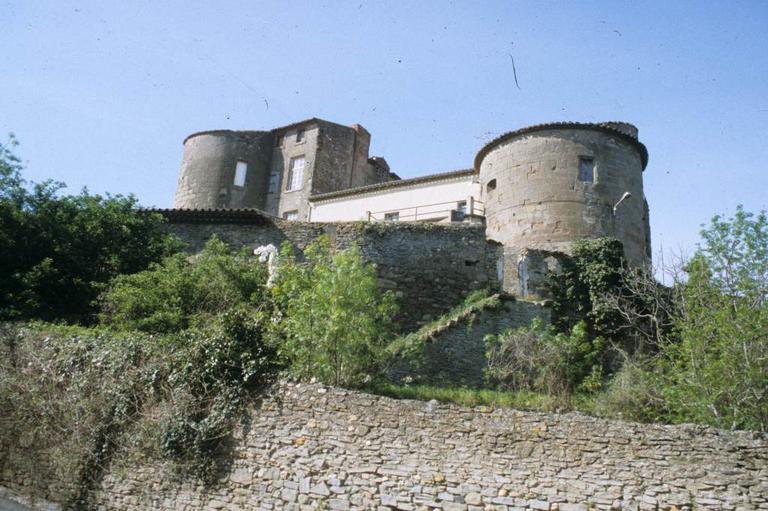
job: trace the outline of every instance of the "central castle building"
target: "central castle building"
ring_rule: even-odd
[[[401,180],[391,169],[383,157],[369,155],[370,133],[360,125],[345,126],[315,118],[266,131],[241,131],[219,130],[194,133],[186,138],[173,211],[207,211],[211,219],[222,212],[249,211],[278,220],[328,224],[338,222],[409,222],[446,224],[471,223],[484,225],[486,239],[501,244],[503,255],[497,263],[497,277],[505,290],[525,295],[529,287],[523,281],[531,272],[531,254],[535,253],[540,265],[553,265],[547,254],[568,253],[574,240],[612,236],[623,242],[627,260],[635,266],[650,262],[649,212],[643,189],[643,173],[648,161],[648,151],[638,139],[638,128],[623,122],[585,123],[553,123],[531,126],[506,133],[485,144],[474,159],[474,167]]]

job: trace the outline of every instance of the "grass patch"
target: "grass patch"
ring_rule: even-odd
[[[508,392],[486,389],[474,389],[455,387],[442,387],[423,385],[398,385],[387,382],[377,382],[370,385],[361,390],[378,395],[399,399],[411,399],[424,401],[435,400],[444,403],[451,403],[469,407],[484,406],[499,408],[510,408],[527,410],[550,411],[561,408],[554,398],[543,394],[526,391]]]

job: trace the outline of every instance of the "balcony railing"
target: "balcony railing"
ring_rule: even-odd
[[[450,219],[450,221],[462,221],[466,217],[483,217],[485,212],[484,203],[473,198],[469,197],[466,201],[452,201],[421,205],[388,210],[376,211],[368,211],[367,214],[368,221],[440,221],[446,219]]]

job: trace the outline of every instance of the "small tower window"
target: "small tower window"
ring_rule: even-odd
[[[594,182],[594,159],[587,157],[580,157],[579,160],[578,176],[578,180],[582,182]]]
[[[283,219],[287,220],[294,221],[298,220],[298,211],[296,210],[290,210],[292,211],[287,211],[283,213]]]
[[[234,178],[234,185],[240,187],[244,187],[245,183],[247,171],[247,162],[237,161]]]
[[[302,142],[304,139],[305,134],[305,130],[302,128],[298,128],[296,134],[296,143]]]
[[[289,191],[298,190],[302,188],[305,162],[305,156],[299,156],[301,157],[291,158],[289,166],[289,172],[287,186],[286,190]]]
[[[279,186],[280,176],[279,172],[272,171],[269,176],[268,193],[274,193],[278,192]]]
[[[486,186],[486,191],[490,192],[491,191],[495,190],[497,185],[496,179],[493,179],[489,181]]]

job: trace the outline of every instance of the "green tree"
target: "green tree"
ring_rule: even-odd
[[[699,250],[687,266],[687,282],[681,284],[677,314],[674,321],[679,342],[671,342],[665,348],[661,366],[666,377],[663,392],[675,421],[692,420],[726,428],[768,429],[768,222],[764,211],[756,216],[738,207],[734,217],[725,221],[721,216],[714,217],[710,225],[701,232],[703,241]]]
[[[17,142],[12,137],[7,145],[0,145],[0,245],[0,319],[38,318],[48,320],[93,321],[96,309],[95,300],[109,280],[119,274],[140,271],[150,263],[178,250],[179,246],[162,228],[163,219],[157,215],[137,214],[137,200],[133,197],[91,195],[85,189],[79,195],[61,195],[63,184],[50,181],[26,186],[21,176],[22,165],[12,151]]]
[[[393,295],[379,292],[374,268],[363,262],[356,247],[330,255],[328,237],[322,237],[306,249],[304,262],[297,261],[288,244],[282,247],[276,285],[272,289],[282,317],[277,324],[277,333],[283,338],[282,353],[290,362],[294,375],[303,378],[315,377],[322,381],[338,385],[352,385],[361,383],[367,376],[375,375],[385,355],[385,344],[391,332],[391,317],[395,311]]]

